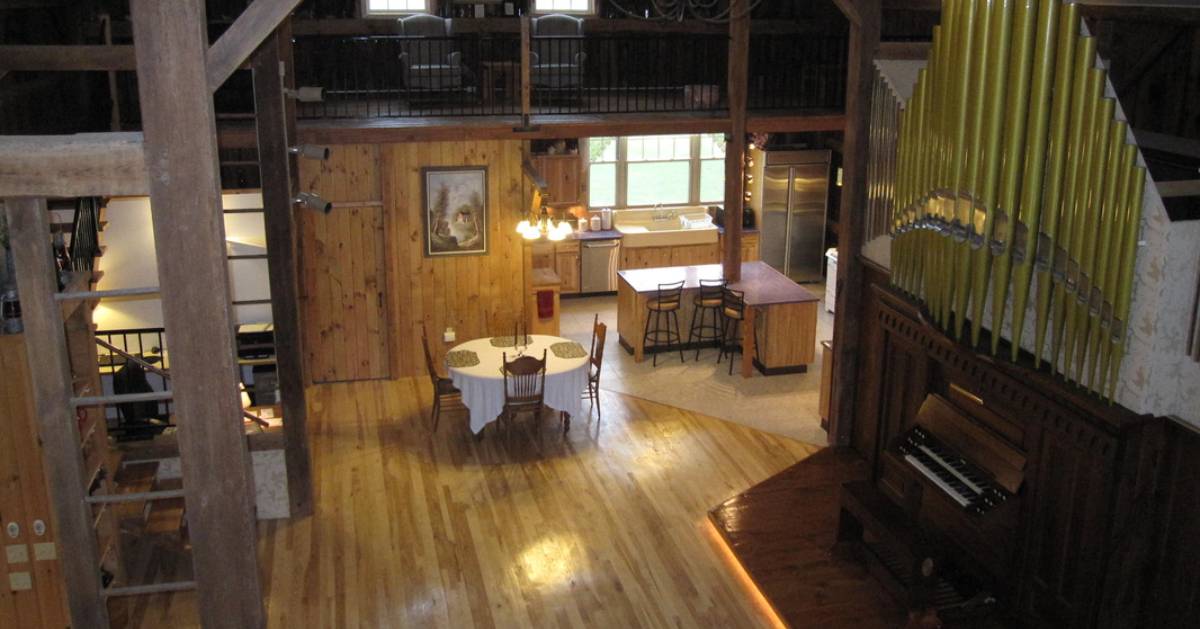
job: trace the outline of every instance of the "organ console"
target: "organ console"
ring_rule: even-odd
[[[974,350],[929,322],[921,305],[888,285],[889,277],[868,267],[862,362],[857,379],[853,448],[870,462],[871,478],[843,485],[839,534],[843,547],[856,549],[901,601],[917,612],[933,611],[950,627],[955,617],[971,616],[964,626],[1132,627],[1144,593],[1140,570],[1151,531],[1149,505],[1158,435],[1153,418],[1137,416],[1065,385],[1059,378],[1033,369],[1029,355],[1019,366]]]

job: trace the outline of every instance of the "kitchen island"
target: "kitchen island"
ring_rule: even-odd
[[[742,278],[728,287],[745,292],[746,319],[742,324],[743,331],[756,330],[755,334],[743,333],[741,370],[744,377],[749,377],[756,366],[763,375],[805,372],[815,356],[818,297],[760,260],[742,263]],[[693,313],[693,300],[702,279],[719,279],[723,277],[722,264],[697,265],[623,270],[618,273],[618,330],[621,346],[634,355],[635,362],[642,362],[647,351],[674,351],[677,345],[642,346],[647,315],[646,301],[654,298],[659,284],[684,281],[683,298],[678,315],[682,342],[686,344]]]

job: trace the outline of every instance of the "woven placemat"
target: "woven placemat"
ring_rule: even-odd
[[[446,359],[447,366],[453,368],[464,368],[478,365],[480,361],[476,352],[469,350],[460,350],[458,351],[452,351],[447,354]]]
[[[506,336],[494,337],[488,340],[493,347],[515,347],[517,337],[513,335],[508,335]],[[531,337],[525,334],[523,345],[527,345],[531,343]]]
[[[578,342],[561,342],[550,345],[550,350],[556,357],[565,359],[587,357],[587,352]]]

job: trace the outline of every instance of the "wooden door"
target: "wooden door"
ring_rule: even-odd
[[[301,215],[301,300],[307,369],[313,383],[390,378],[389,330],[385,292],[386,270],[383,207],[372,205],[360,207],[338,207],[328,214],[305,212]]]

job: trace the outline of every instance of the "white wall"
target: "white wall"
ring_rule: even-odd
[[[108,248],[99,262],[99,267],[104,273],[97,288],[104,290],[158,285],[155,247],[148,197],[122,197],[109,200],[105,213],[108,224],[101,236],[101,243]],[[106,300],[95,310],[95,319],[99,330],[106,330],[163,327],[161,305],[158,299],[142,300]],[[262,213],[224,214],[226,237],[231,254],[262,254],[266,252]],[[230,261],[230,282],[234,300],[268,299],[270,295],[266,259]],[[223,203],[226,210],[262,208],[261,194],[257,192],[223,194]],[[237,323],[270,322],[271,316],[269,304],[236,307]]]

